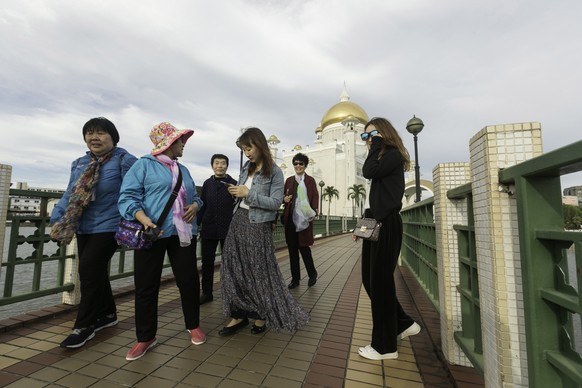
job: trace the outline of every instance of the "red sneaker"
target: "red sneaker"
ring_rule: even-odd
[[[126,360],[130,361],[135,360],[140,358],[150,349],[154,347],[157,343],[157,339],[153,338],[152,340],[145,342],[139,342],[131,348],[128,352],[126,356]]]
[[[195,345],[200,345],[206,342],[206,336],[205,334],[199,326],[198,328],[191,330],[187,330],[190,334],[191,338],[191,342]]]

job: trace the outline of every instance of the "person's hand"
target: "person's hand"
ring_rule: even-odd
[[[136,214],[136,219],[143,225],[145,229],[152,228],[156,228],[157,226],[148,216],[143,213],[144,214],[138,217]]]
[[[359,238],[354,234],[352,234],[352,240],[355,242],[357,242]]]
[[[283,199],[285,203],[289,203],[291,200],[293,196],[291,195],[287,195],[283,197],[285,198]]]
[[[183,219],[186,223],[191,223],[194,218],[195,217],[198,210],[198,205],[197,203],[193,203],[193,204],[185,206],[184,208],[184,212]]]
[[[235,186],[228,186],[228,190],[231,195],[237,198],[244,198],[248,196],[249,190],[245,185]]]

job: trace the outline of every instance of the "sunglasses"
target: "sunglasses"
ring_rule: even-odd
[[[294,164],[292,165],[297,166],[302,166],[306,165],[302,162],[297,161],[292,163]]]
[[[374,135],[378,134],[378,130],[374,130],[370,132],[365,132],[360,135],[362,141],[366,141],[371,137],[376,136]]]

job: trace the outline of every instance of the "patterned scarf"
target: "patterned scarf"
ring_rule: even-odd
[[[180,247],[186,247],[190,245],[193,237],[192,234],[192,226],[184,221],[183,217],[184,213],[184,207],[186,204],[186,192],[184,184],[183,182],[178,193],[178,195],[173,204],[172,211],[173,209],[173,223],[176,228],[180,242]],[[167,155],[161,154],[155,156],[158,160],[168,167],[172,173],[172,190],[177,182],[179,168],[178,163],[174,160],[170,159]]]
[[[100,166],[106,163],[111,158],[112,150],[107,153],[98,157],[91,153],[91,160],[84,172],[81,175],[73,187],[65,213],[62,218],[52,225],[50,235],[52,239],[60,242],[66,244],[70,243],[77,229],[82,214],[85,208],[87,208],[94,194],[96,185],[99,179],[100,171]]]

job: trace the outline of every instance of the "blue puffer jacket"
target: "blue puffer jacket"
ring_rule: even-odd
[[[115,231],[120,219],[120,214],[116,206],[123,177],[138,159],[123,148],[113,147],[111,159],[100,167],[99,180],[96,186],[94,198],[83,212],[77,230],[77,234],[91,234]],[[62,218],[65,213],[73,187],[79,178],[86,169],[91,159],[89,150],[87,154],[75,160],[72,164],[70,178],[66,191],[51,213],[50,223],[53,224]]]
[[[155,223],[161,214],[170,196],[172,189],[172,174],[169,168],[151,155],[145,155],[136,162],[128,172],[124,178],[118,203],[120,213],[125,219],[135,220],[136,211],[143,210]],[[197,202],[199,209],[203,206],[203,201],[198,197],[194,181],[186,167],[179,164],[182,175],[182,184],[186,191],[186,206]],[[164,232],[163,237],[169,237],[177,234],[173,221],[172,211],[170,211],[163,224],[157,226]],[[195,217],[192,223],[192,235],[197,235],[198,230]]]
[[[244,200],[249,207],[249,218],[251,223],[258,223],[275,221],[278,211],[283,201],[284,193],[284,176],[282,171],[278,166],[273,165],[270,177],[260,173],[254,175],[251,187],[247,196]],[[248,160],[243,167],[239,178],[238,185],[243,185],[246,181],[248,177],[248,169],[250,164]],[[238,199],[234,211],[236,211],[241,202]]]

